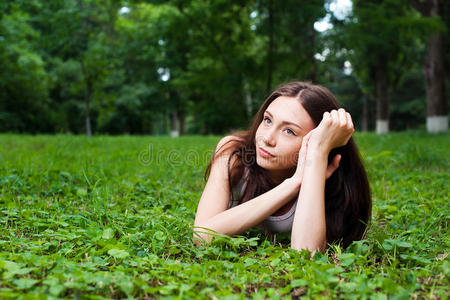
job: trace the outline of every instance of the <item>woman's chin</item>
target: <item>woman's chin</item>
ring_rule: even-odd
[[[272,161],[268,161],[268,160],[262,157],[258,156],[257,155],[256,161],[257,165],[261,167],[261,168],[268,169],[276,169],[277,166]]]
[[[296,163],[286,164],[280,164],[276,157],[274,160],[273,158],[269,160],[262,157],[257,156],[256,158],[256,162],[258,166],[267,170],[278,171],[287,171],[287,170],[295,172],[296,168]]]

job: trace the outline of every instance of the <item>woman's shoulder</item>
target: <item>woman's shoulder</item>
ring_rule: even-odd
[[[219,161],[218,165],[221,165],[224,170],[228,170],[230,166],[235,166],[238,159],[237,155],[233,155],[233,151],[237,149],[239,146],[244,144],[245,139],[238,136],[232,135],[227,135],[220,140],[217,145],[211,161],[211,165],[215,165]],[[228,180],[228,171],[226,171],[227,173],[226,179]]]
[[[224,152],[227,153],[231,153],[237,145],[242,144],[245,140],[244,138],[239,136],[233,135],[228,135],[224,137],[223,137],[218,143],[216,147],[215,152],[217,154]]]

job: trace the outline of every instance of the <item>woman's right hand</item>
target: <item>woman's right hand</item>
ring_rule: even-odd
[[[302,144],[299,152],[296,172],[294,174],[291,178],[296,184],[300,188],[303,178],[304,169],[308,163],[307,156],[308,149],[310,140],[315,131],[311,130],[310,132],[303,137]],[[332,159],[331,163],[327,167],[325,176],[327,180],[334,172],[338,168],[342,155],[338,154]]]
[[[295,172],[293,176],[291,178],[296,184],[297,187],[300,188],[303,178],[304,169],[306,161],[307,152],[308,144],[310,138],[312,134],[311,130],[309,133],[304,136],[302,140],[302,144],[298,155],[297,167]]]

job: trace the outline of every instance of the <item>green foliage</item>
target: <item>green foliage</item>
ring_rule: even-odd
[[[45,70],[43,61],[41,56],[34,52],[34,42],[39,39],[39,34],[29,24],[29,16],[19,10],[14,9],[11,14],[1,16],[0,21],[0,131],[46,131],[50,129],[45,122],[49,112],[48,89],[48,76]]]
[[[422,68],[418,66],[404,76],[403,82],[397,89],[393,90],[391,98],[392,99],[391,112],[391,122],[393,130],[400,130],[403,128],[416,128],[425,124],[425,116],[422,112],[426,112],[425,87]]]
[[[386,0],[380,1],[375,0],[371,1],[354,1],[353,15],[348,21],[348,25],[343,32],[347,48],[352,50],[350,57],[354,71],[356,72],[364,91],[375,98],[376,68],[380,65],[385,65],[388,87],[392,89],[397,87],[402,81],[403,77],[415,62],[417,50],[421,48],[420,40],[421,34],[435,24],[431,21],[424,21],[419,14],[414,12],[408,1],[404,0],[400,1]]]
[[[448,159],[450,136],[446,134],[431,136],[421,132],[411,132],[377,136],[373,134],[356,134],[355,138],[367,167],[373,196],[373,218],[365,240],[354,243],[346,250],[332,244],[326,254],[316,253],[311,259],[309,251],[297,251],[289,249],[289,239],[281,234],[270,240],[257,228],[239,237],[220,236],[207,246],[194,246],[192,227],[196,207],[204,185],[202,174],[215,145],[220,138],[191,136],[174,139],[163,137],[95,137],[91,139],[70,135],[48,136],[0,135],[0,223],[0,299],[58,298],[248,298],[341,298],[350,299],[373,298],[444,298],[448,296],[449,276],[448,237],[450,167]]]
[[[185,121],[185,131],[194,134],[218,134],[245,127],[270,91],[284,82],[295,80],[312,81],[331,88],[345,107],[354,114],[354,120],[359,124],[364,103],[368,104],[369,118],[373,119],[376,75],[374,69],[378,66],[386,66],[385,75],[390,96],[393,129],[418,128],[425,120],[423,78],[417,71],[422,69],[426,39],[431,32],[448,32],[449,6],[443,5],[442,18],[424,18],[413,8],[408,0],[386,0],[354,1],[353,14],[341,21],[331,17],[334,28],[324,33],[314,30],[315,22],[331,14],[329,0],[299,1],[250,0],[214,1],[209,0],[179,1],[72,0],[62,1],[22,0],[0,2],[0,132],[57,132],[85,133],[88,115],[94,133],[167,134],[170,115]],[[349,75],[343,72],[346,60],[351,61],[353,73]],[[448,53],[448,41],[444,40],[444,52]],[[321,52],[327,60],[316,58]]]

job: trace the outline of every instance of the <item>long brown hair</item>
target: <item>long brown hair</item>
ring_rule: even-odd
[[[275,183],[270,178],[267,170],[260,167],[256,162],[255,134],[263,118],[264,112],[272,101],[281,96],[294,97],[298,99],[310,116],[316,127],[321,122],[324,112],[339,108],[338,102],[330,91],[322,86],[304,82],[291,82],[279,87],[266,98],[253,120],[249,130],[235,132],[230,135],[237,138],[232,139],[215,152],[205,172],[205,181],[209,176],[214,159],[226,150],[232,151],[228,161],[228,179],[231,196],[232,187],[237,184],[243,175],[244,169],[248,169],[246,189],[238,200],[242,203],[260,195],[275,187]],[[353,241],[362,239],[371,217],[371,197],[368,179],[357,148],[352,137],[345,146],[334,149],[329,153],[328,162],[337,154],[341,154],[341,160],[339,166],[326,182],[325,191],[326,234],[328,243],[336,242],[346,247]],[[233,164],[229,164],[233,156],[237,156]]]

